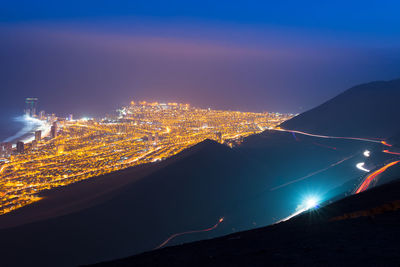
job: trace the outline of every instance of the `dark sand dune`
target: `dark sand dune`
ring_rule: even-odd
[[[301,114],[288,121],[284,122],[281,126],[286,129],[297,130],[328,135],[378,138],[388,138],[400,132],[400,125],[398,119],[400,116],[400,111],[399,107],[400,101],[400,79],[389,81],[380,81],[359,85],[347,90],[341,94],[315,108]]]
[[[209,140],[203,142],[158,164],[140,169],[134,168],[90,180],[46,193],[47,199],[27,208],[0,219],[0,224],[6,225],[14,220],[20,223],[26,213],[37,221],[15,227],[0,229],[3,243],[0,254],[3,263],[9,266],[23,266],[29,264],[48,266],[68,266],[91,263],[124,257],[153,249],[173,233],[211,227],[223,215],[226,219],[223,224],[212,232],[183,236],[172,241],[171,245],[224,235],[234,232],[270,224],[294,210],[300,200],[300,192],[307,192],[314,187],[320,190],[331,188],[348,180],[353,175],[358,176],[359,172],[354,167],[355,158],[347,162],[348,164],[329,170],[322,176],[315,176],[293,185],[271,192],[271,188],[329,165],[355,153],[361,153],[364,143],[345,141],[317,140],[321,144],[337,146],[337,151],[313,144],[316,140],[310,137],[299,137],[297,141],[291,134],[279,132],[266,132],[245,140],[241,146],[233,149]],[[22,252],[26,257],[18,257]]]
[[[378,187],[366,192],[346,198],[319,209],[310,211],[283,223],[245,232],[240,232],[219,238],[166,248],[119,260],[97,264],[94,266],[286,266],[290,265],[301,266],[398,266],[400,262],[400,229],[397,225],[400,221],[400,182],[398,181]]]

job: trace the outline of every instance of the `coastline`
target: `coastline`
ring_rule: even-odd
[[[42,138],[47,136],[50,132],[50,130],[51,124],[44,120],[42,120],[25,115],[23,115],[15,118],[14,117],[14,121],[19,122],[23,124],[23,127],[18,132],[11,136],[3,140],[2,142],[9,142],[13,144],[14,145],[19,141],[23,141],[24,143],[28,143],[33,141],[35,137],[34,135],[35,131],[40,130],[42,131]]]

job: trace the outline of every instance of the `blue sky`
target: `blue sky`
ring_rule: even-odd
[[[4,102],[1,108],[23,108],[23,98],[27,96],[39,96],[42,107],[50,112],[94,115],[110,111],[129,99],[189,102],[197,106],[261,111],[301,112],[318,104],[354,85],[375,80],[386,80],[400,77],[400,20],[398,14],[400,2],[394,1],[159,1],[96,1],[92,0],[52,1],[46,0],[17,1],[2,1],[0,12],[0,65],[2,90],[11,101]]]

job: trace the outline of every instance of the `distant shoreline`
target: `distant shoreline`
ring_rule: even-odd
[[[35,118],[25,115],[21,116],[19,116],[15,118],[14,117],[14,121],[19,122],[23,124],[22,128],[18,132],[11,136],[3,140],[3,142],[10,142],[14,144],[19,141],[23,141],[24,143],[28,143],[34,140],[34,135],[35,131],[40,130],[42,131],[42,137],[46,136],[49,134],[51,125],[46,121]]]

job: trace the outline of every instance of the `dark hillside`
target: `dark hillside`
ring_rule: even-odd
[[[289,265],[316,266],[398,266],[400,262],[400,229],[398,225],[400,218],[400,197],[398,193],[400,189],[400,181],[384,185],[358,195],[351,196],[316,210],[312,210],[304,214],[283,223],[245,232],[241,232],[215,239],[203,241],[162,249],[115,261],[101,263],[93,266],[285,266]]]
[[[370,137],[388,138],[400,132],[400,125],[399,121],[400,113],[400,79],[399,80],[373,82],[356,86],[346,91],[341,94],[317,107],[305,112],[282,124],[282,128],[335,136]]]
[[[354,154],[361,154],[365,144],[339,140],[332,144],[330,140],[315,140],[315,138],[298,136],[296,140],[291,134],[279,132],[265,132],[265,133],[247,138],[240,147],[232,149],[213,141],[207,140],[164,161],[160,162],[156,170],[139,179],[134,172],[129,171],[112,173],[106,179],[114,179],[113,175],[119,175],[126,178],[117,178],[127,182],[109,198],[88,206],[84,209],[63,215],[12,228],[0,229],[3,245],[0,254],[3,264],[23,266],[29,264],[47,266],[67,266],[85,264],[124,257],[153,249],[174,233],[211,227],[220,217],[225,216],[225,222],[214,231],[184,236],[173,240],[169,245],[215,237],[272,223],[292,213],[301,201],[304,194],[315,191],[322,193],[360,174],[353,166],[359,156],[349,159],[345,164],[332,168],[322,173],[272,191],[271,189],[325,167]],[[79,183],[74,190],[81,193]],[[97,192],[83,191],[89,196]],[[337,149],[326,148],[335,144]],[[18,257],[22,251],[26,257]],[[40,208],[40,201],[36,206],[31,208]],[[45,250],[47,257],[42,257]]]

